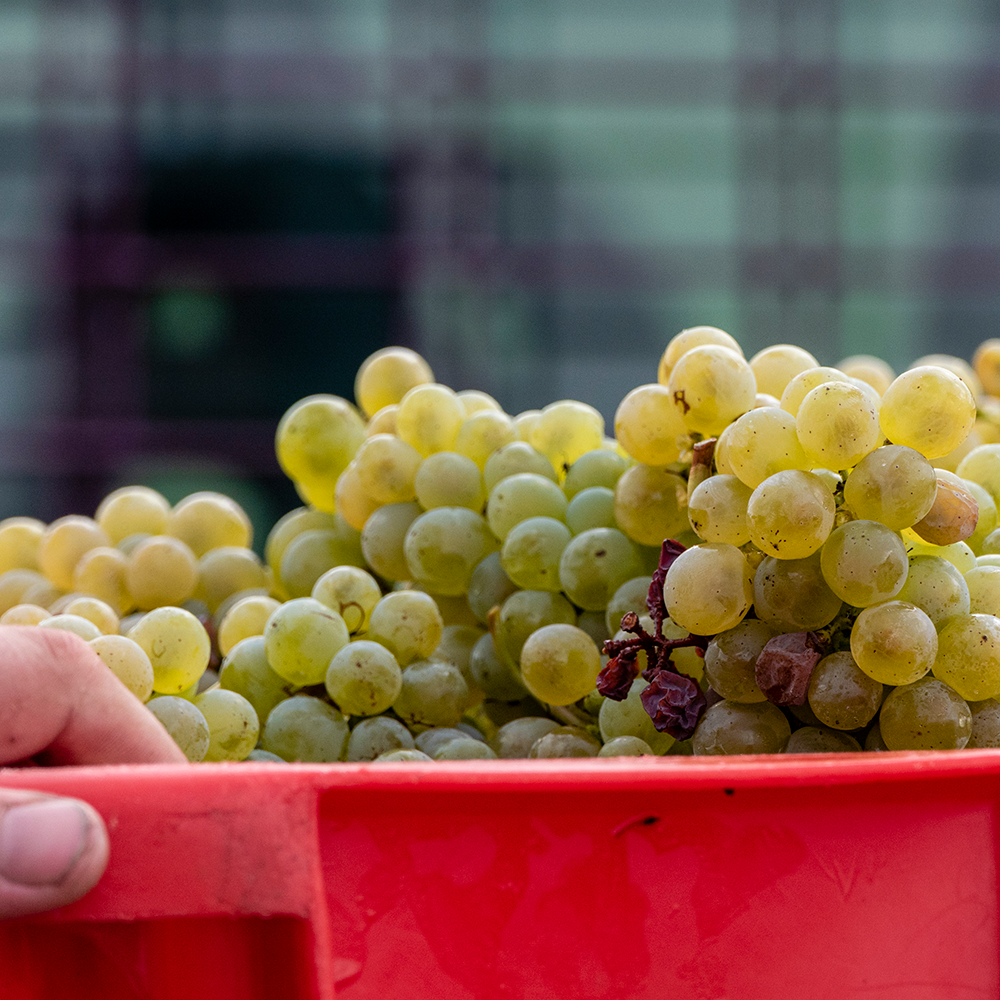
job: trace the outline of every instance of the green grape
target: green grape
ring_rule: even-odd
[[[748,501],[747,524],[753,543],[767,555],[782,559],[802,559],[817,551],[827,539],[833,527],[836,507],[833,495],[821,479],[812,473],[798,470],[778,472],[755,488]]]
[[[485,742],[469,737],[449,741],[433,755],[433,760],[437,761],[452,760],[497,759],[496,754]]]
[[[576,613],[572,605],[562,594],[533,590],[519,590],[510,595],[503,603],[497,616],[494,628],[494,636],[497,655],[510,665],[517,666],[520,661],[523,646],[528,636],[543,626],[559,623],[575,626]]]
[[[197,565],[198,576],[194,596],[205,602],[211,613],[215,613],[225,599],[241,591],[268,589],[269,577],[260,559],[253,550],[240,546],[221,546],[210,550],[199,559]]]
[[[443,661],[419,660],[409,664],[402,673],[401,689],[392,706],[394,713],[405,723],[412,725],[437,726],[454,726],[460,721],[468,701],[468,687],[458,668],[452,664]]]
[[[125,584],[133,604],[141,610],[148,610],[167,605],[178,605],[193,595],[197,584],[198,573],[196,557],[187,544],[181,540],[167,535],[157,535],[140,542],[129,555],[125,570]]]
[[[689,431],[708,436],[718,435],[728,424],[754,406],[757,389],[755,377],[749,364],[740,356],[727,347],[708,345],[693,348],[682,355],[673,367],[666,386]]]
[[[539,738],[560,727],[558,723],[549,718],[529,716],[515,719],[499,727],[496,734],[487,742],[500,759],[524,759],[529,757],[531,747]]]
[[[431,655],[440,641],[444,626],[440,613],[432,597],[424,592],[412,590],[401,590],[384,595],[372,611],[369,623],[368,638],[385,646],[395,657],[400,666],[404,667],[416,659],[425,659]]]
[[[812,354],[802,348],[789,344],[775,344],[759,351],[749,359],[749,365],[754,374],[758,392],[767,393],[773,396],[780,398],[789,382],[800,373],[818,367],[818,362]]]
[[[352,460],[333,483],[328,482],[313,484],[303,481],[295,481],[296,490],[305,502],[321,510],[338,516],[355,530],[360,531],[370,514],[380,506],[379,502],[369,495],[363,488],[356,463]]]
[[[602,447],[604,435],[604,419],[596,409],[584,403],[573,400],[561,400],[544,407],[531,428],[529,442],[535,449],[545,455],[556,470],[566,470],[586,452]]]
[[[396,426],[398,437],[413,447],[424,457],[438,451],[453,450],[459,429],[465,418],[464,410],[455,393],[449,387],[436,383],[427,383],[416,386],[408,391],[399,402],[399,409],[396,416]]]
[[[168,515],[165,533],[186,543],[198,559],[211,549],[225,546],[236,546],[249,548],[252,542],[252,525],[248,516],[236,501],[220,493],[209,491],[201,491],[189,495],[177,503]]]
[[[349,643],[349,632],[343,619],[338,613],[315,599],[304,597],[288,601],[275,610],[267,621],[264,632],[265,648],[268,661],[276,673],[295,685],[304,686],[323,683],[329,663],[335,654]]]
[[[623,736],[615,737],[605,743],[599,752],[597,757],[607,757],[611,758],[618,757],[647,756],[654,754],[650,746],[643,740],[637,737],[625,735]]]
[[[434,726],[418,734],[414,740],[416,748],[433,758],[442,748],[452,741],[462,739],[470,739],[469,734],[455,727],[445,726]]]
[[[327,570],[314,584],[310,596],[338,612],[344,620],[350,634],[355,636],[366,632],[372,611],[382,596],[381,590],[373,575],[358,567],[349,565],[340,565]]]
[[[837,363],[837,369],[849,376],[860,379],[873,387],[880,395],[884,393],[895,377],[895,372],[885,361],[872,355],[860,354],[850,356]]]
[[[102,634],[89,641],[90,646],[104,663],[133,694],[142,702],[147,702],[152,695],[154,675],[152,665],[148,656],[139,644],[126,636],[111,634]]]
[[[116,547],[98,546],[85,553],[76,564],[73,574],[72,591],[76,593],[87,594],[102,600],[119,614],[132,609],[132,598],[128,591],[126,583],[127,557]]]
[[[467,595],[470,608],[478,621],[484,625],[488,624],[489,614],[494,607],[499,607],[507,597],[518,588],[509,578],[503,569],[499,552],[492,552],[477,564],[470,579]]]
[[[264,560],[276,577],[280,577],[280,561],[286,547],[295,536],[303,531],[318,528],[336,530],[339,524],[352,531],[342,517],[309,507],[298,507],[282,516],[269,531],[264,546]]]
[[[750,534],[747,525],[747,507],[751,493],[751,488],[734,475],[718,474],[709,477],[699,484],[690,495],[688,503],[688,515],[691,527],[703,541],[727,543],[739,547],[750,541]]]
[[[203,714],[192,702],[180,697],[166,695],[154,698],[148,702],[147,707],[163,726],[190,762],[198,762],[204,760],[210,744],[210,733],[208,724]]]
[[[508,477],[497,484],[489,494],[486,517],[493,534],[502,542],[515,525],[531,516],[545,516],[564,521],[568,502],[561,488],[549,479],[534,473],[520,473]]]
[[[621,530],[634,541],[646,546],[659,546],[664,539],[672,538],[689,528],[687,513],[687,482],[678,475],[662,468],[636,464],[621,475],[615,489],[615,518]]]
[[[470,693],[470,704],[477,703],[482,700],[484,693],[476,683],[471,670],[471,662],[472,652],[476,645],[487,633],[477,624],[466,624],[447,624],[443,627],[441,638],[430,656],[431,660],[448,662],[457,667],[468,685]]]
[[[909,557],[909,568],[905,583],[896,595],[897,599],[913,604],[925,612],[938,629],[952,615],[970,613],[970,599],[969,588],[963,575],[951,562],[938,556],[917,555]]]
[[[567,525],[572,533],[576,535],[593,528],[616,528],[614,491],[606,487],[587,487],[580,491],[569,501],[565,516]]]
[[[558,706],[572,704],[594,688],[601,665],[599,649],[589,635],[572,624],[550,624],[537,629],[528,636],[521,651],[520,661],[522,678],[530,693],[544,703]]]
[[[1000,702],[993,698],[968,703],[972,716],[970,737],[966,745],[967,749],[984,748],[1000,748]]]
[[[531,517],[517,524],[508,532],[500,551],[500,562],[507,576],[519,587],[527,589],[559,591],[561,587],[559,572],[560,558],[572,536],[569,528],[562,522],[550,517]]]
[[[339,711],[320,699],[304,695],[296,695],[281,702],[269,713],[261,737],[261,747],[290,762],[296,761],[322,763],[338,761],[345,755],[349,734],[349,726]]]
[[[157,491],[145,486],[127,486],[115,490],[106,496],[99,505],[95,514],[95,520],[104,529],[113,545],[130,535],[138,533],[159,534],[164,532],[170,510],[169,501]]]
[[[821,385],[832,382],[847,382],[848,378],[845,373],[837,369],[817,365],[797,373],[787,384],[779,395],[780,407],[794,417],[797,413],[802,401],[811,390]]]
[[[414,750],[414,740],[408,729],[399,721],[387,716],[376,716],[360,720],[351,731],[348,743],[346,760],[350,762],[371,761],[382,754],[398,750]]]
[[[938,636],[933,623],[927,614],[916,606],[900,600],[891,600],[865,608],[854,622],[850,636],[850,649],[859,668],[870,677],[885,684],[899,685],[913,683],[925,675],[933,666],[938,649]]]
[[[935,366],[922,366],[907,371],[898,376],[883,394],[879,416],[884,433],[892,442],[914,448],[930,460],[950,454],[967,437],[975,422],[976,406],[974,397],[960,378],[943,368]],[[963,478],[975,478],[958,471]]]
[[[453,596],[466,593],[475,567],[495,546],[485,519],[479,513],[464,507],[438,507],[419,515],[411,524],[404,539],[404,552],[411,578],[433,593]]]
[[[558,575],[561,588],[573,603],[586,610],[604,610],[619,587],[640,572],[640,562],[634,546],[627,536],[617,529],[601,527],[587,530],[573,537],[564,548],[558,566]]]
[[[416,749],[412,750],[400,749],[381,754],[377,757],[375,762],[380,763],[429,763],[433,762],[433,758]]]
[[[936,545],[924,542],[908,528],[902,533],[909,556],[928,555],[941,557],[952,563],[963,575],[977,565],[977,558],[968,545],[964,542],[959,541],[948,545]]]
[[[949,685],[963,698],[970,701],[979,701],[1000,696],[1000,619],[991,614],[971,613],[967,615],[955,615],[943,622],[938,637],[936,657],[933,663],[934,676]]]
[[[739,344],[731,335],[720,329],[708,326],[699,326],[683,330],[671,339],[661,357],[658,367],[658,382],[662,385],[667,385],[673,368],[679,359],[692,348],[705,345],[719,345],[734,351],[739,357],[743,358],[743,351]]]
[[[97,598],[81,595],[73,598],[60,607],[61,613],[82,617],[93,623],[105,635],[116,634],[120,633],[120,621],[119,617],[111,606]]]
[[[861,752],[861,747],[858,741],[847,733],[824,727],[805,726],[792,733],[785,748],[785,754],[852,752]]]
[[[841,610],[843,602],[830,588],[822,574],[820,552],[803,559],[776,559],[768,556],[762,560],[754,574],[754,605],[756,616],[781,631],[786,632],[820,629],[830,624]]]
[[[294,598],[309,596],[320,577],[334,567],[346,565],[361,567],[365,560],[362,545],[362,536],[352,530],[347,534],[338,530],[322,529],[311,529],[300,532],[289,542],[281,558],[279,576],[283,586],[289,597]]]
[[[652,578],[648,575],[638,575],[621,584],[608,602],[605,619],[608,631],[611,635],[619,630],[622,617],[632,611],[641,617],[649,614],[646,602]]]
[[[561,726],[539,738],[529,750],[529,759],[547,759],[597,757],[602,743],[582,728],[571,726]]]
[[[376,351],[363,362],[356,375],[353,394],[365,416],[372,417],[385,406],[398,404],[408,391],[418,385],[433,382],[433,374],[426,360],[417,353],[405,347],[391,346]]]
[[[386,505],[373,512],[364,525],[360,538],[361,549],[365,560],[375,573],[389,581],[403,581],[411,579],[404,550],[405,537],[411,525],[422,512],[418,503],[407,503]]]
[[[766,700],[766,696],[757,683],[755,670],[757,660],[767,642],[779,634],[777,630],[759,619],[746,619],[734,627],[718,634],[710,641],[704,655],[704,672],[713,690],[730,702],[753,703]]]
[[[268,618],[282,604],[275,599],[261,594],[254,594],[243,597],[231,605],[219,622],[217,629],[217,642],[220,654],[224,657],[242,640],[254,636],[262,636]]]
[[[693,634],[713,635],[734,627],[742,620],[752,605],[754,596],[753,573],[742,552],[734,546],[721,543],[705,543],[684,551],[668,569],[664,585],[664,601],[672,621]]]
[[[776,472],[795,469],[807,469],[811,464],[799,440],[794,417],[778,407],[755,407],[735,420],[726,430],[728,464],[738,479],[752,490]]]
[[[422,460],[421,454],[410,444],[393,434],[377,434],[366,438],[359,448],[353,460],[361,487],[367,495],[381,504],[409,502],[415,499],[415,479]]]
[[[67,515],[54,521],[45,528],[38,543],[37,555],[39,570],[57,588],[66,591],[71,590],[74,568],[81,557],[89,550],[99,546],[110,546],[111,541],[104,529],[93,519],[79,515]]]
[[[996,504],[991,495],[980,484],[967,480],[961,480],[963,487],[973,496],[978,508],[978,515],[973,533],[965,540],[972,550],[978,555],[983,551],[982,547],[985,540],[997,527],[1000,522]],[[939,476],[942,470],[936,470]]]
[[[580,492],[589,488],[600,487],[614,490],[618,480],[630,464],[624,457],[613,450],[602,447],[585,453],[570,466],[563,483],[563,489],[570,502]]]
[[[39,606],[31,604],[17,604],[0,614],[0,625],[36,625],[51,616],[51,612]]]
[[[850,468],[878,446],[880,439],[879,411],[863,390],[847,382],[828,382],[814,388],[803,398],[795,418],[799,440],[813,464],[833,470]]]
[[[1000,565],[1000,555],[996,554],[987,554],[977,557],[977,565],[982,566],[991,566]]]
[[[150,611],[141,618],[127,635],[141,647],[149,658],[154,672],[153,690],[162,694],[177,694],[197,682],[208,666],[211,652],[211,643],[203,625],[192,613],[179,607],[165,606]]]
[[[223,689],[235,691],[249,701],[253,706],[262,725],[269,713],[276,705],[291,695],[294,685],[275,672],[268,662],[264,637],[260,635],[247,637],[234,645],[224,658],[219,671],[219,683]]]
[[[283,415],[277,427],[275,444],[278,462],[285,474],[293,480],[310,482],[323,481],[333,484],[353,457],[364,438],[364,426],[361,416],[353,406],[345,400],[334,395],[316,394],[298,401]]]
[[[859,518],[879,521],[895,531],[906,528],[923,519],[932,507],[937,489],[935,471],[928,461],[914,449],[899,445],[883,445],[868,453],[849,474],[844,483],[844,501]]]
[[[905,545],[895,532],[876,521],[854,519],[833,530],[821,550],[821,568],[824,578],[833,592],[845,602],[855,607],[866,607],[893,598],[905,583],[908,570],[908,560]]]
[[[398,403],[385,405],[369,418],[365,428],[366,437],[370,437],[376,434],[385,433],[396,434],[396,417],[399,408]]]
[[[791,728],[787,719],[778,707],[767,701],[752,704],[736,703],[722,700],[709,707],[703,715],[691,740],[693,753],[697,755],[720,755],[778,753],[783,752],[791,734]]]
[[[525,441],[516,441],[501,448],[488,458],[483,469],[484,486],[488,494],[503,480],[510,476],[527,473],[539,475],[554,482],[558,480],[557,473],[548,458]]]
[[[245,758],[245,762],[264,763],[273,763],[286,764],[287,762],[275,754],[255,747]]]
[[[523,698],[528,693],[516,669],[497,655],[493,635],[486,633],[476,643],[470,653],[469,666],[470,675],[476,686],[484,692],[487,698],[508,701],[513,701]]]
[[[888,750],[930,750],[963,749],[968,742],[972,727],[972,713],[965,701],[948,685],[932,677],[927,677],[912,683],[898,686],[886,696],[879,715],[879,730]]]
[[[236,692],[221,688],[214,688],[197,696],[194,701],[195,706],[201,711],[208,724],[210,737],[209,746],[203,759],[207,761],[243,761],[255,747],[259,734],[259,722],[255,709],[248,700]]]
[[[402,682],[402,672],[392,653],[379,643],[366,640],[356,640],[341,648],[331,659],[325,677],[325,687],[331,699],[345,715],[371,716],[379,714],[390,708],[399,696]]]
[[[653,466],[664,466],[679,460],[682,449],[689,446],[690,439],[680,411],[674,404],[672,396],[665,386],[655,383],[637,387],[629,392],[618,406],[614,420],[615,435],[622,449],[636,461]]]
[[[850,652],[845,650],[827,655],[817,663],[810,678],[807,697],[809,706],[821,723],[836,730],[852,730],[862,728],[874,719],[880,708],[884,697],[883,684],[861,671]]]
[[[45,529],[45,524],[36,518],[26,517],[9,517],[0,521],[0,572],[18,568],[38,570],[38,550],[40,541]]]
[[[647,681],[638,676],[632,683],[627,697],[621,701],[606,698],[602,703],[597,717],[602,738],[607,742],[626,736],[642,740],[650,748],[647,752],[657,755],[663,755],[669,750],[675,741],[669,733],[657,731],[650,717],[641,702],[641,695],[648,685]]]
[[[453,451],[442,451],[429,456],[423,460],[416,474],[415,485],[416,499],[425,510],[439,507],[452,506],[466,507],[480,513],[486,503],[486,493],[482,473],[479,467],[471,458]]]
[[[985,489],[996,503],[1000,502],[1000,443],[986,443],[973,448],[959,463],[956,470],[957,475],[963,479],[976,483]]]
[[[479,469],[483,469],[490,456],[504,446],[517,441],[517,432],[512,418],[501,411],[484,409],[467,416],[459,428],[454,447],[454,451],[471,459]]]
[[[484,391],[472,389],[468,389],[457,392],[457,397],[462,404],[464,413],[468,417],[479,412],[486,411],[503,412],[503,408],[495,398]]]
[[[964,578],[969,592],[971,613],[997,616],[1000,612],[1000,567],[994,566],[977,566],[966,573]]]

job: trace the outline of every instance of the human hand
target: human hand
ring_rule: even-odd
[[[30,763],[60,764],[187,763],[186,758],[153,715],[127,690],[82,639],[63,630],[0,625],[0,765]],[[108,836],[102,819],[89,804],[72,798],[0,787],[0,917],[20,916],[61,906],[80,898],[95,885],[107,866]]]

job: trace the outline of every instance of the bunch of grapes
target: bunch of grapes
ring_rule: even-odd
[[[441,386],[422,357],[399,346],[374,353],[357,372],[354,403],[331,395],[310,396],[291,407],[277,426],[276,455],[304,501],[273,526],[258,558],[246,512],[224,494],[197,492],[173,506],[153,489],[136,485],[111,492],[92,516],[71,515],[47,524],[25,516],[0,521],[0,624],[75,631],[165,726],[191,760],[348,761],[847,751],[1000,747],[1000,340],[981,344],[971,364],[947,355],[927,356],[898,376],[875,357],[852,357],[832,369],[791,344],[771,346],[747,360],[731,335],[699,326],[671,339],[652,383],[635,388],[619,403],[611,437],[598,410],[572,399],[511,416],[488,394]]]

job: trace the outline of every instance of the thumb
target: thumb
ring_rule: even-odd
[[[12,789],[0,789],[0,918],[20,916],[49,910],[77,900],[93,887],[104,872],[108,858],[108,837],[102,818],[90,805],[80,800]]]

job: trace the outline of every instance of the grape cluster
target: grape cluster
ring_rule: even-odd
[[[196,493],[173,505],[151,488],[131,485],[108,495],[92,516],[72,515],[47,524],[26,516],[0,521],[0,624],[67,629],[79,635],[161,722],[191,760],[348,761],[847,751],[1000,747],[1000,340],[983,343],[970,364],[949,355],[927,356],[899,376],[875,357],[853,357],[827,368],[800,347],[775,344],[747,360],[736,339],[710,326],[675,335],[664,351],[653,383],[635,388],[621,400],[610,437],[598,410],[572,399],[511,416],[488,394],[440,385],[423,357],[398,346],[373,353],[356,375],[355,403],[330,395],[313,395],[292,406],[276,428],[276,454],[304,502],[273,525],[258,558],[246,512],[222,493]]]

